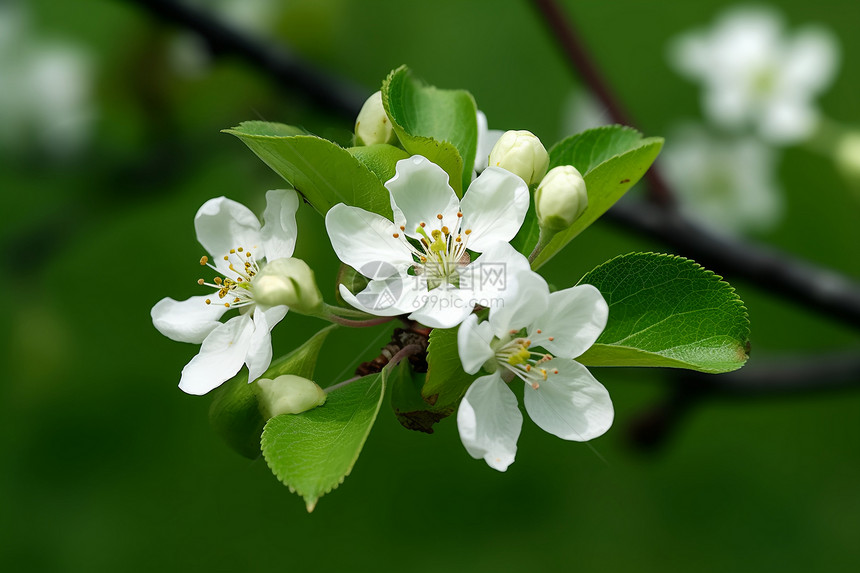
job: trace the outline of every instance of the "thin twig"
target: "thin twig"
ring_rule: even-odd
[[[623,125],[636,126],[635,122],[616,96],[595,61],[571,20],[555,0],[532,0],[535,6],[566,56],[574,72],[580,76],[601,103],[613,121]],[[666,206],[674,205],[674,195],[657,169],[652,166],[645,176],[649,183],[649,199],[658,204]]]
[[[281,46],[267,42],[262,42],[209,15],[205,10],[174,0],[128,0],[145,8],[153,14],[184,29],[194,31],[203,38],[214,56],[235,56],[253,64],[264,71],[272,79],[292,93],[302,93],[321,108],[334,112],[350,120],[354,120],[367,96],[365,89],[336,75],[326,73],[307,63]]]

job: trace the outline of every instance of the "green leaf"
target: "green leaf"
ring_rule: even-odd
[[[430,434],[434,433],[433,426],[454,412],[454,405],[430,405],[422,398],[421,391],[426,380],[426,374],[414,372],[408,367],[408,361],[403,360],[396,368],[390,379],[390,403],[397,419],[405,428]]]
[[[254,459],[260,456],[260,438],[266,421],[261,412],[258,403],[259,386],[255,384],[248,384],[248,371],[244,369],[239,374],[223,384],[212,393],[214,398],[209,411],[209,419],[215,431],[236,451],[247,458]],[[321,330],[302,345],[290,353],[272,362],[269,368],[261,377],[272,379],[285,374],[292,374],[312,380],[319,352],[327,336],[337,326],[333,325]]]
[[[412,155],[421,155],[440,166],[449,174],[449,183],[458,195],[462,197],[463,190],[467,188],[471,180],[477,144],[477,125],[475,100],[469,92],[462,90],[445,90],[430,86],[414,78],[410,70],[404,65],[390,73],[383,83],[382,90],[383,104],[401,144]]]
[[[408,158],[410,155],[400,148],[385,144],[376,144],[376,145],[347,148],[347,151],[374,173],[383,184],[394,176],[397,161]]]
[[[390,196],[374,169],[383,171],[382,163],[393,158],[393,153],[380,153],[373,158],[374,170],[368,167],[366,163],[335,143],[306,133],[295,127],[256,121],[242,123],[237,127],[223,131],[239,138],[262,160],[292,185],[319,212],[324,215],[334,204],[343,203],[361,208],[391,218]],[[366,155],[365,161],[372,162]]]
[[[533,269],[538,269],[563,248],[569,242],[595,221],[626,193],[644,174],[657,157],[663,145],[663,138],[643,138],[639,132],[627,127],[615,125],[588,130],[557,143],[550,151],[550,168],[562,165],[573,165],[582,173],[586,183],[588,198],[588,207],[582,215],[570,228],[557,234],[541,252],[532,264]]]
[[[429,404],[437,409],[449,408],[453,410],[477,376],[468,374],[463,370],[458,351],[457,340],[458,328],[448,329],[433,329],[429,337],[428,358],[428,370],[425,383],[421,393],[424,400]]]
[[[609,305],[609,319],[606,327],[594,346],[576,360],[588,366],[653,366],[683,368],[710,373],[728,372],[740,368],[748,358],[749,321],[746,308],[732,287],[717,275],[688,259],[670,255],[650,253],[633,253],[617,257],[597,267],[582,278],[579,284],[592,284],[600,290]]]
[[[301,414],[282,414],[269,420],[264,430],[261,443],[264,458],[275,476],[292,490],[304,498],[308,512],[312,512],[320,497],[338,487],[350,473],[359,455],[378,413],[383,398],[386,379],[390,371],[387,367],[383,372],[366,376],[330,393],[324,405]]]

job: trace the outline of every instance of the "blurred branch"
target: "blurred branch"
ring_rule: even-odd
[[[677,252],[688,256],[720,273],[744,279],[844,323],[860,328],[860,285],[831,271],[819,268],[780,252],[713,235],[686,220],[671,207],[668,190],[664,198],[652,205],[623,202],[616,205],[607,214],[607,219],[625,228],[632,228],[646,235],[663,241]],[[319,72],[282,49],[273,48],[252,38],[195,8],[184,5],[177,0],[130,0],[149,10],[165,20],[194,31],[201,35],[217,54],[236,56],[264,72],[284,86],[308,94],[320,105],[352,118],[358,113],[367,93],[335,76]],[[586,79],[599,86],[608,108],[626,117],[582,45],[566,22],[564,15],[553,0],[534,0],[559,38],[570,43],[571,59],[577,70],[581,64],[588,72]],[[658,188],[666,188],[659,176],[650,182]],[[653,166],[649,173],[658,173]]]
[[[631,422],[628,429],[629,438],[634,445],[642,449],[653,450],[665,445],[667,440],[685,418],[706,398],[742,399],[746,401],[758,397],[772,398],[776,396],[802,396],[811,391],[836,391],[849,388],[855,389],[860,383],[860,353],[856,350],[812,357],[771,359],[751,363],[741,370],[718,376],[678,370],[673,377],[672,388],[664,401],[652,407]]]
[[[623,125],[636,126],[630,115],[616,96],[594,60],[570,19],[566,15],[556,0],[532,0],[536,7],[575,71],[584,81],[606,109],[612,121]],[[649,185],[649,199],[658,204],[669,206],[674,204],[674,195],[657,169],[652,166],[645,175]]]
[[[367,97],[365,89],[342,78],[319,70],[288,51],[282,46],[260,41],[211,16],[204,10],[186,4],[178,0],[127,0],[139,5],[165,21],[170,22],[184,29],[195,32],[205,40],[213,56],[235,56],[266,72],[268,76],[288,91],[303,93],[313,102],[323,108],[353,121]]]

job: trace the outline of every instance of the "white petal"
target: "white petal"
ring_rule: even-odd
[[[599,290],[592,285],[584,284],[549,294],[548,310],[530,326],[529,335],[533,346],[541,346],[554,355],[566,358],[574,358],[580,355],[593,345],[606,326],[608,315],[608,306]],[[539,335],[537,329],[542,330]]]
[[[492,468],[503,472],[515,460],[516,445],[522,425],[522,415],[518,407],[515,395],[502,380],[498,373],[478,378],[469,388],[460,404],[457,415],[457,422],[461,440],[468,453],[475,459],[483,458]]]
[[[297,235],[297,227],[295,215],[299,205],[298,194],[292,190],[269,190],[266,195],[267,204],[263,215],[264,223],[260,232],[265,256],[268,261],[280,258],[291,257],[294,251]]]
[[[463,216],[462,229],[471,229],[468,246],[473,251],[482,252],[497,241],[507,242],[514,238],[522,225],[529,206],[530,197],[528,188],[521,178],[501,168],[489,167],[470,185],[460,205]]]
[[[177,301],[171,298],[165,298],[158,302],[151,310],[151,315],[155,328],[164,335],[175,341],[199,344],[216,328],[222,324],[218,321],[228,309],[221,304],[206,304],[204,300],[213,298],[217,299],[217,295],[191,297],[183,301]]]
[[[422,306],[424,302],[420,297],[420,293],[414,289],[415,278],[407,275],[396,275],[382,280],[371,280],[363,291],[355,295],[348,290],[344,284],[339,285],[339,290],[342,297],[347,303],[360,310],[376,316],[395,316],[408,313]],[[426,295],[426,290],[422,293]]]
[[[839,54],[838,43],[832,32],[824,28],[813,26],[807,26],[803,30],[799,30],[786,47],[783,58],[782,81],[781,89],[797,95],[813,95],[825,88],[833,81],[838,66]]]
[[[285,306],[280,305],[275,307],[265,308],[258,306],[254,311],[253,319],[254,325],[254,331],[245,361],[249,371],[248,383],[253,382],[263,374],[268,368],[272,360],[271,331],[275,325],[283,319],[289,309]]]
[[[792,144],[804,140],[811,136],[817,126],[819,117],[817,111],[810,103],[793,98],[771,101],[759,118],[761,133],[764,139],[770,142],[780,144]]]
[[[413,238],[421,238],[415,231],[421,222],[426,223],[426,234],[445,225],[453,229],[458,222],[459,200],[448,182],[448,174],[440,167],[422,156],[416,155],[397,162],[396,175],[384,184],[390,193],[391,205],[394,215],[394,222],[397,227],[404,226],[406,235]],[[441,222],[437,217],[438,213],[443,216]]]
[[[526,258],[509,244],[505,242],[498,242],[493,244],[486,250],[472,263],[460,271],[460,282],[461,288],[468,288],[473,291],[476,298],[494,301],[499,304],[488,303],[481,306],[492,308],[507,301],[507,299],[515,295],[518,278],[523,273],[531,272],[530,264]]]
[[[525,384],[524,401],[527,412],[534,422],[544,430],[565,440],[578,441],[587,441],[605,433],[612,424],[614,413],[612,403],[607,391],[590,373],[584,366],[572,360],[556,358],[541,365],[548,371],[548,379],[539,384],[539,388],[535,389],[529,384]],[[558,370],[557,375],[552,372]]]
[[[489,323],[485,321],[479,324],[477,315],[471,313],[462,323],[458,331],[458,351],[464,370],[469,374],[475,374],[489,360],[494,357],[494,352],[490,344],[493,338],[492,330]]]
[[[240,315],[234,317],[211,332],[203,342],[200,351],[183,369],[179,387],[186,393],[198,395],[205,394],[237,374],[242,367],[249,349],[254,331],[254,323],[250,316]]]
[[[440,287],[423,293],[415,300],[424,300],[423,306],[410,314],[409,318],[432,328],[452,328],[461,323],[474,309],[475,303],[471,296],[471,292],[453,288]]]
[[[496,143],[504,133],[502,130],[492,130],[488,129],[488,122],[485,114],[479,110],[477,112],[477,143],[476,156],[474,166],[474,170],[479,174],[487,168],[489,155]]]
[[[219,197],[208,201],[199,209],[195,217],[195,228],[199,242],[214,259],[214,263],[220,268],[223,256],[229,253],[230,249],[241,247],[248,249],[261,245],[260,224],[256,216],[244,205],[224,197]]]
[[[489,321],[496,336],[500,338],[510,333],[511,330],[519,330],[528,326],[537,318],[543,315],[548,308],[549,290],[545,280],[539,275],[531,271],[516,275],[514,280],[510,281],[501,303],[490,307]]]
[[[414,263],[409,249],[402,238],[394,238],[394,233],[402,233],[392,222],[377,214],[355,207],[339,204],[331,208],[326,215],[326,228],[333,247],[339,259],[369,278],[376,279],[388,277],[403,272]]]

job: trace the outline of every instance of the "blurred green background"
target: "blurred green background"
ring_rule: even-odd
[[[196,209],[208,198],[225,195],[261,210],[264,191],[284,184],[237,140],[218,131],[247,119],[281,120],[344,143],[352,127],[347,120],[329,116],[237,60],[176,55],[195,41],[124,0],[27,0],[26,5],[37,36],[77,43],[92,58],[94,118],[89,144],[62,157],[25,142],[0,150],[3,252],[9,254],[3,327],[4,376],[0,388],[0,569],[7,571],[488,571],[537,570],[674,571],[853,571],[860,562],[860,392],[811,393],[789,398],[708,401],[693,410],[659,452],[641,452],[630,443],[628,425],[667,394],[667,377],[661,371],[593,369],[616,402],[616,427],[589,445],[566,443],[540,431],[526,418],[516,463],[503,475],[468,457],[459,441],[454,420],[447,419],[432,437],[404,430],[384,408],[352,475],[308,516],[301,500],[276,481],[262,460],[248,462],[222,444],[207,423],[208,398],[185,395],[176,388],[181,368],[197,350],[162,337],[151,325],[148,309],[161,298],[197,295],[200,249],[191,224]],[[282,0],[264,33],[323,68],[374,90],[389,70],[405,62],[432,85],[470,89],[494,128],[531,129],[548,145],[561,137],[565,102],[576,83],[528,2]],[[707,25],[725,2],[564,2],[609,78],[647,135],[661,135],[675,120],[700,116],[697,87],[670,71],[665,58],[666,40],[689,28]],[[780,226],[758,239],[859,279],[860,204],[826,158],[790,147],[779,164],[787,211]],[[727,276],[748,305],[753,326],[753,359],[856,348],[858,334]],[[858,124],[860,36],[856,1],[780,2],[791,27],[814,20],[830,27],[839,38],[843,57],[839,78],[819,102],[829,117]],[[599,222],[545,268],[549,281],[567,287],[593,266],[621,253],[667,247]],[[324,385],[348,377],[355,363],[375,357],[389,331],[379,327],[370,333],[338,331],[329,339],[316,377]],[[297,254],[314,264],[325,295],[331,296],[336,266],[319,217],[303,205]],[[297,346],[321,322],[291,315],[274,333],[276,356]]]

